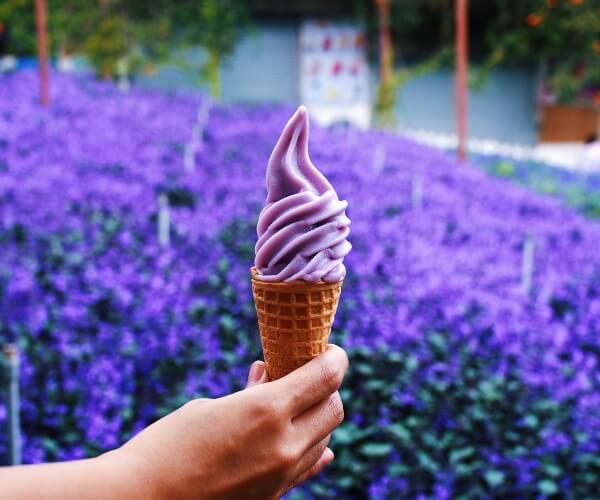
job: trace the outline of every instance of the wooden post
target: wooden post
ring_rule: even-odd
[[[8,457],[10,465],[17,465],[21,464],[20,406],[19,389],[19,353],[15,344],[9,344],[4,347],[4,363],[7,375],[6,379],[7,383],[7,414],[8,448]]]
[[[48,43],[47,20],[47,15],[46,0],[35,0],[35,14],[37,34],[38,62],[40,86],[40,102],[42,106],[49,106],[49,52]]]
[[[458,140],[458,158],[463,161],[466,157],[467,145],[467,82],[468,60],[468,19],[467,15],[468,7],[468,0],[455,0],[455,69],[456,73],[455,78],[455,96],[456,124]]]

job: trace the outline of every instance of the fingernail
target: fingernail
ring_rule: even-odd
[[[256,378],[255,379],[257,382],[261,380],[265,372],[265,365],[264,363],[260,361],[256,363],[255,374]]]
[[[259,361],[255,361],[251,366],[248,377],[247,384],[252,384],[256,383],[260,380],[263,375],[265,368],[264,363]]]
[[[335,456],[333,452],[330,448],[326,448],[326,449],[323,455],[323,459],[325,463],[325,464],[329,464],[333,460]]]

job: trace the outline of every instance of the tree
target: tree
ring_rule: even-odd
[[[428,22],[432,24],[432,14],[443,10],[447,7],[444,2],[439,2],[432,6],[424,6],[414,2],[404,3],[400,1],[384,0],[373,0],[377,12],[379,39],[379,54],[380,76],[375,107],[377,122],[384,127],[393,127],[395,120],[395,109],[398,93],[402,86],[412,79],[435,70],[450,60],[453,51],[450,41],[447,45],[441,41],[435,49],[434,54],[423,58],[416,64],[402,67],[398,69],[394,68],[394,49],[398,46],[393,44],[392,31],[402,32],[405,27],[408,31],[414,26],[426,26]],[[433,12],[427,9],[433,6]]]
[[[232,0],[181,0],[174,2],[167,0],[155,0],[151,2],[144,0],[48,0],[48,21],[52,53],[79,53],[88,57],[100,77],[108,78],[116,76],[119,60],[127,60],[131,71],[137,72],[150,62],[156,63],[168,58],[175,48],[197,44],[202,46],[208,51],[208,62],[201,73],[209,79],[214,94],[218,96],[220,87],[219,68],[222,59],[232,52],[248,16],[244,2]],[[26,0],[4,0],[0,5],[0,18],[11,30],[11,48],[16,55],[31,55],[35,53],[35,28],[31,2]]]
[[[514,63],[543,64],[547,84],[559,102],[571,102],[576,98],[582,89],[600,87],[600,0],[520,0],[518,3],[498,0],[499,14],[488,30],[488,42],[492,49],[484,68],[485,72],[501,63]]]

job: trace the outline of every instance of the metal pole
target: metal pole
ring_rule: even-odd
[[[466,157],[467,145],[467,79],[468,57],[468,20],[467,16],[468,6],[468,0],[455,0],[455,68],[456,72],[455,79],[456,122],[458,141],[458,158],[463,161]]]
[[[13,465],[17,465],[21,464],[21,445],[20,422],[19,374],[19,353],[16,345],[9,344],[4,347],[4,354],[8,376],[7,407],[8,453],[9,463]]]
[[[49,54],[48,43],[47,20],[47,15],[46,0],[35,0],[35,14],[37,34],[38,61],[40,84],[40,102],[42,106],[49,106]]]

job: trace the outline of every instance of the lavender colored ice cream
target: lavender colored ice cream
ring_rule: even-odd
[[[345,214],[347,201],[340,200],[328,180],[311,162],[308,152],[309,126],[307,109],[301,106],[287,123],[271,155],[267,169],[266,181],[268,194],[266,205],[260,214],[257,227],[258,239],[256,246],[255,266],[260,280],[272,282],[286,282],[298,280],[309,282],[337,282],[344,278],[346,272],[343,260],[351,249],[348,239],[350,220]]]

